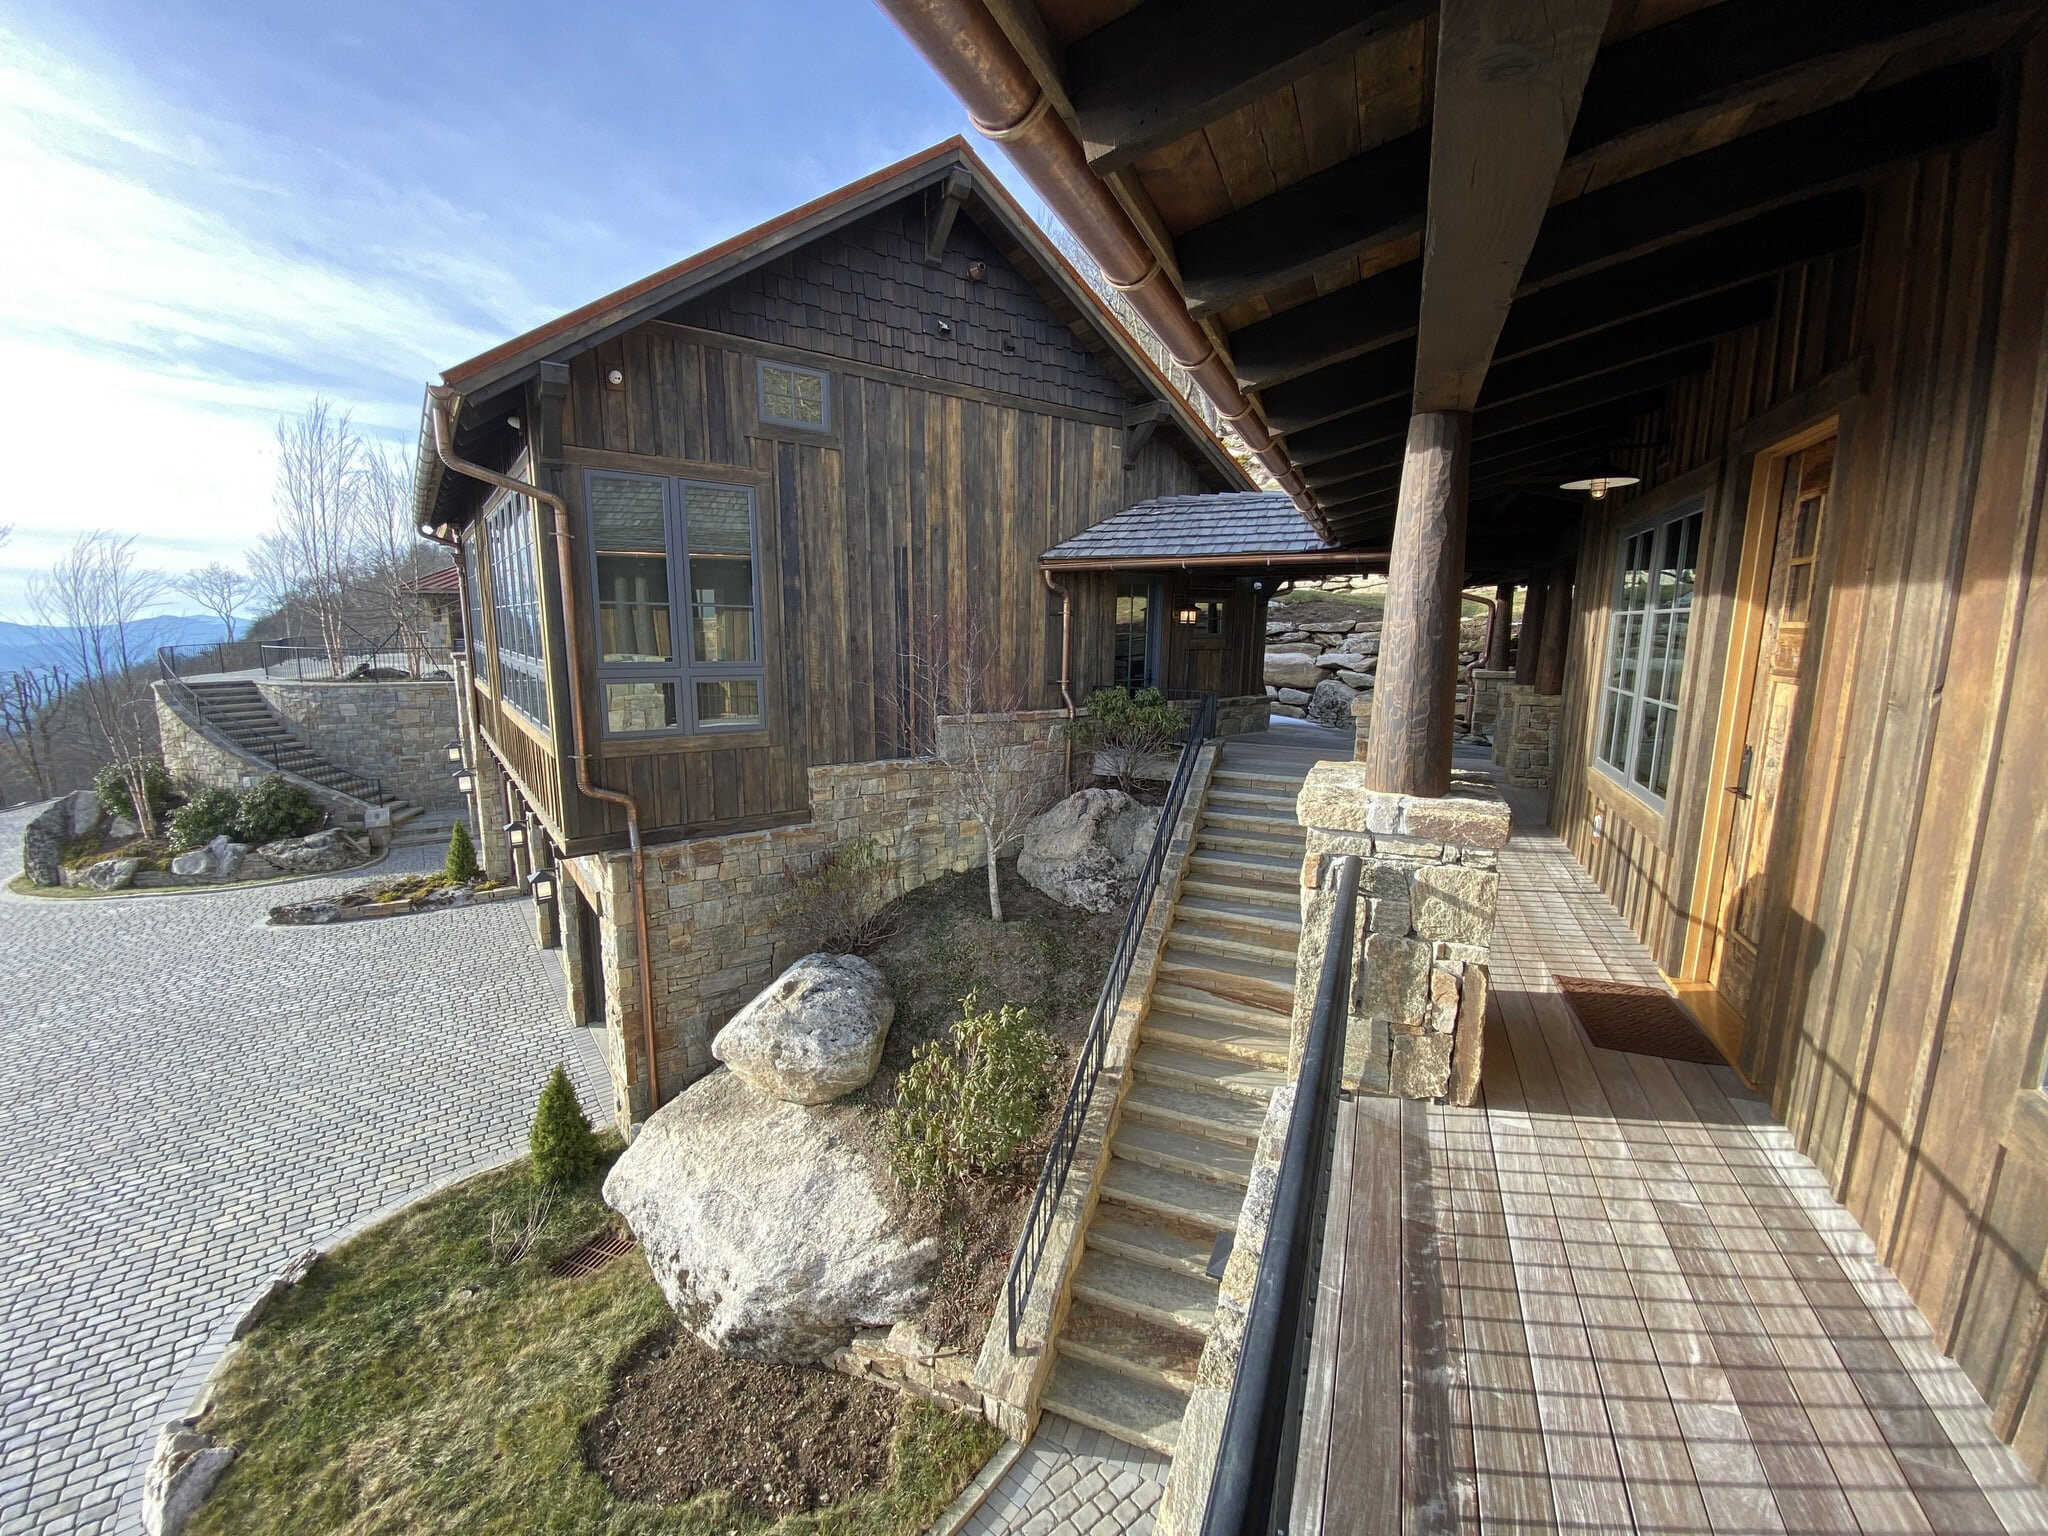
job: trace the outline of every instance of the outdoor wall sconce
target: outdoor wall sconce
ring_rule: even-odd
[[[444,749],[447,762],[452,766],[460,768],[463,763],[463,748],[460,742],[450,742]]]
[[[465,770],[454,775],[455,783],[459,793],[466,796],[475,793],[476,783],[474,774]]]
[[[503,830],[512,849],[521,850],[527,846],[527,830],[523,822],[512,821],[505,824]]]
[[[1177,622],[1183,626],[1192,627],[1199,623],[1201,616],[1199,608],[1192,602],[1183,602],[1176,611]]]
[[[541,869],[533,872],[526,883],[535,903],[544,905],[555,901],[557,885],[555,873],[552,869]]]

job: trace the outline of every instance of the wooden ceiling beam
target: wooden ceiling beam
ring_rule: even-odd
[[[1815,191],[1847,184],[1884,167],[1979,135],[1995,126],[1998,96],[1991,64],[1981,60],[1958,64],[1725,143],[1552,208],[1527,266],[1531,283],[1622,256]],[[1196,313],[1210,313],[1355,255],[1368,255],[1414,232],[1424,215],[1427,130],[1395,139],[1181,235],[1176,243],[1184,290]],[[1265,354],[1325,337],[1345,346],[1344,309],[1335,300],[1348,289],[1236,333],[1249,369],[1273,367]],[[1664,101],[1672,114],[1692,109],[1681,97]],[[1694,15],[1709,18],[1735,1],[1724,0]]]
[[[1628,422],[1608,418],[1565,433],[1547,433],[1533,441],[1522,441],[1510,436],[1491,440],[1483,452],[1475,445],[1471,472],[1475,482],[1485,470],[1542,461],[1561,453],[1586,455],[1615,446],[1627,434]],[[1384,454],[1379,461],[1360,472],[1315,485],[1318,495],[1332,503],[1349,502],[1397,485],[1400,462],[1398,456]]]
[[[1393,407],[1379,407],[1290,436],[1287,441],[1290,456],[1297,464],[1319,466],[1338,455],[1374,447],[1386,441],[1398,441],[1405,437],[1406,400]],[[1661,388],[1668,380],[1658,379],[1654,385],[1645,385],[1632,396],[1622,396],[1609,401],[1594,401],[1584,411],[1624,419],[1654,410],[1661,400]],[[1399,411],[1403,422],[1390,433],[1384,426],[1383,420]],[[1557,431],[1585,424],[1579,418],[1558,422]]]
[[[1479,397],[1481,410],[1700,343],[1768,319],[1774,308],[1777,284],[1767,278],[1650,313],[1623,324],[1581,335],[1556,345],[1494,363]]]
[[[1065,51],[1064,74],[1079,137],[1091,168],[1101,174],[1117,171],[1150,151],[1177,140],[1381,36],[1413,24],[1435,8],[1430,0],[1305,0],[1269,7],[1248,19],[1239,0],[1148,0],[1077,40]]]
[[[1641,394],[1685,376],[1704,371],[1711,361],[1711,348],[1705,345],[1657,356],[1492,407],[1475,415],[1475,440],[1526,427],[1540,425],[1578,411]]]
[[[1879,170],[1990,132],[2000,115],[1997,73],[1989,61],[1974,59],[1735,140],[1550,208],[1524,271],[1524,293],[1784,205],[1788,201],[1844,188]],[[1407,262],[1234,332],[1230,347],[1247,390],[1268,388],[1413,332],[1422,262]]]

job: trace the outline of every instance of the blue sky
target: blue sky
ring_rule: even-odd
[[[969,130],[958,104],[880,12],[865,0],[624,6],[393,4],[0,3],[0,446],[13,488],[0,520],[16,528],[0,555],[0,617],[24,617],[22,582],[84,527],[137,533],[147,560],[173,570],[237,556],[269,523],[273,425],[319,390],[393,443],[413,440],[424,381],[482,348],[950,134]]]

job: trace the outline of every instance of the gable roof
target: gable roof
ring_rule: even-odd
[[[1092,349],[1112,357],[1131,373],[1150,397],[1165,402],[1178,429],[1226,483],[1247,485],[1248,476],[1082,276],[958,135],[705,249],[445,370],[441,381],[457,390],[471,410],[535,376],[545,363],[561,363],[799,247],[962,172],[968,181],[968,207],[977,221],[991,221],[1016,244],[1024,261],[1076,311],[1075,331]],[[417,511],[424,522],[437,504],[441,472],[429,420],[424,422],[420,448]]]
[[[1358,561],[1361,552],[1331,544],[1318,533],[1289,496],[1276,491],[1167,496],[1139,502],[1041,554],[1043,564],[1103,566],[1141,564],[1220,563],[1238,559],[1247,564],[1313,563],[1320,557],[1340,556],[1349,561]]]

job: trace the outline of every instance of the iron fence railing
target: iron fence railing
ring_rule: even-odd
[[[259,663],[267,677],[311,681],[343,679],[378,672],[400,673],[407,677],[425,677],[432,659],[426,635],[397,627],[378,640],[350,630],[334,645],[321,640],[289,636],[261,642]]]
[[[1315,999],[1241,1349],[1202,1522],[1200,1536],[1268,1536],[1285,1528],[1292,1503],[1324,1220],[1330,1187],[1336,1118],[1348,1030],[1356,905],[1361,866],[1358,856],[1334,860],[1335,894]]]
[[[1158,886],[1160,874],[1203,745],[1216,734],[1217,704],[1214,694],[1192,696],[1188,732],[1161,810],[1157,828],[1097,1002],[1005,1282],[1010,1348],[1016,1349],[1020,1324],[1079,1142],[1096,1085],[1105,1064],[1110,1030],[1137,951],[1147,911]]]
[[[163,645],[157,648],[159,671],[162,676],[172,679],[249,670],[261,665],[261,642],[248,639],[207,643]]]

